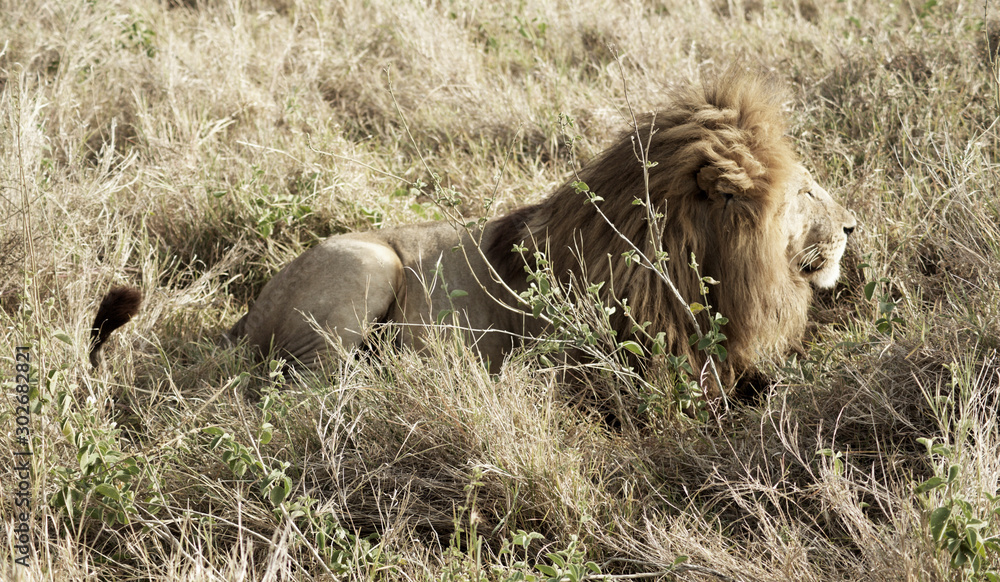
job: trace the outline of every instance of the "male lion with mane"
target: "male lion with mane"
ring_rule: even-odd
[[[813,287],[827,288],[835,286],[847,240],[856,223],[854,217],[832,199],[799,162],[787,137],[782,105],[784,95],[772,77],[734,69],[711,84],[677,94],[668,107],[644,117],[549,197],[471,229],[447,221],[332,236],[292,261],[267,283],[247,314],[232,327],[230,338],[244,338],[260,356],[274,354],[313,368],[331,354],[330,337],[349,349],[366,342],[365,329],[376,323],[399,323],[401,344],[419,348],[441,309],[455,310],[467,338],[494,372],[523,338],[544,334],[547,326],[518,303],[516,294],[529,288],[526,270],[535,270],[535,251],[544,252],[554,274],[563,285],[602,283],[601,300],[616,307],[611,322],[618,340],[632,339],[649,348],[648,338],[663,332],[668,352],[689,357],[693,366],[703,366],[706,355],[691,347],[692,326],[687,304],[700,299],[699,276],[709,276],[721,282],[711,288],[710,300],[717,312],[725,315],[728,357],[720,366],[726,384],[762,360],[779,357],[796,347],[804,333]],[[682,304],[656,272],[623,256],[635,248],[651,259],[664,250],[669,258],[666,273],[685,300]],[[589,201],[576,184],[582,180],[601,200]],[[649,322],[647,334],[633,334],[635,323]],[[634,201],[643,201],[663,217],[652,221],[646,207]],[[700,265],[700,275],[688,265],[692,253]],[[644,149],[648,176],[636,154]],[[702,313],[701,327],[707,329],[707,313]]]

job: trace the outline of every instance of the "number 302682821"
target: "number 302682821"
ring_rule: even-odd
[[[17,347],[15,355],[15,390],[16,394],[15,399],[17,405],[15,410],[16,418],[16,435],[21,438],[29,435],[30,414],[29,403],[30,381],[30,367],[31,355],[28,347]]]

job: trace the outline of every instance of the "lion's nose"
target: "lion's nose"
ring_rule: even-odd
[[[843,230],[846,236],[850,236],[854,232],[857,225],[857,221],[854,213],[849,211],[846,218],[844,222]]]

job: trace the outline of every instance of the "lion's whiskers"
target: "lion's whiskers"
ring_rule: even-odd
[[[813,271],[821,269],[827,263],[826,259],[821,256],[821,252],[815,243],[804,248],[794,255],[793,259],[798,265],[800,271],[811,270]],[[813,264],[817,259],[821,260],[820,264],[814,267]]]

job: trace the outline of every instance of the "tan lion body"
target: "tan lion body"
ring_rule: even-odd
[[[266,285],[252,309],[235,325],[229,336],[236,338],[243,336],[262,353],[274,353],[312,367],[328,348],[327,339],[316,331],[316,324],[339,339],[348,349],[364,341],[363,329],[376,322],[398,322],[403,345],[420,347],[424,332],[423,326],[436,323],[441,310],[453,310],[459,314],[459,324],[480,353],[496,369],[524,332],[541,329],[530,317],[498,306],[492,298],[509,298],[509,293],[492,278],[489,270],[477,251],[471,233],[445,222],[405,226],[367,233],[352,233],[331,237],[306,252],[286,266]],[[487,225],[481,245],[489,243],[495,230],[495,224]]]
[[[622,236],[651,258],[657,251],[645,207],[633,202],[647,199],[642,166],[635,156],[641,141],[649,160],[649,203],[661,213],[658,239],[670,258],[666,269],[687,303],[701,301],[697,276],[688,265],[693,252],[703,274],[722,282],[712,287],[708,302],[731,321],[724,329],[729,356],[724,365],[724,377],[729,380],[763,358],[779,357],[802,339],[813,286],[829,287],[835,284],[846,239],[855,224],[853,217],[829,197],[799,164],[785,135],[780,92],[761,76],[733,73],[701,92],[691,91],[677,98],[671,107],[646,118],[580,171],[578,178],[603,200],[595,206],[569,182],[540,203],[486,222],[480,234],[442,222],[332,237],[302,254],[267,284],[245,317],[234,326],[230,336],[243,337],[262,354],[274,353],[312,367],[329,350],[320,328],[349,348],[365,341],[364,328],[375,322],[399,322],[404,344],[419,347],[426,330],[442,310],[455,310],[469,340],[495,371],[520,338],[545,331],[541,322],[507,307],[517,303],[508,290],[525,290],[525,263],[533,264],[533,251],[543,249],[563,284],[570,280],[605,283],[603,300],[618,307],[612,323],[621,339],[632,338],[633,321],[624,315],[623,301],[637,322],[650,322],[649,333],[663,332],[669,351],[688,355],[697,366],[705,360],[687,341],[693,330],[685,307],[650,269],[626,262],[622,255],[632,247]],[[525,245],[527,253],[511,252],[514,245]],[[614,225],[613,229],[598,212],[598,208]],[[456,289],[468,295],[451,296]]]

